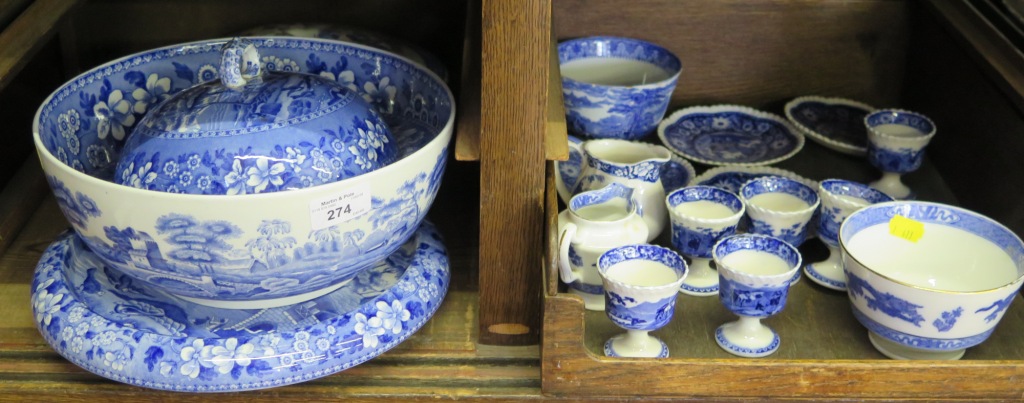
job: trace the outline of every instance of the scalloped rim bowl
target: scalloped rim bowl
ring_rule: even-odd
[[[105,150],[108,161],[117,148],[112,136],[98,137],[96,120],[89,111],[100,110],[99,103],[118,103],[135,89],[120,77],[134,71],[171,77],[177,90],[191,85],[174,62],[197,71],[220,59],[219,49],[226,39],[191,42],[140,52],[96,67],[62,85],[40,106],[33,123],[34,142],[45,174],[64,214],[76,232],[103,261],[129,275],[194,302],[225,308],[260,308],[285,305],[310,299],[338,288],[361,271],[379,262],[405,242],[418,228],[434,200],[443,174],[455,116],[454,96],[439,77],[407,59],[368,47],[329,40],[254,37],[264,55],[305,62],[302,68],[352,65],[359,88],[381,88],[370,96],[374,105],[383,105],[393,110],[381,111],[398,139],[402,157],[396,162],[373,172],[333,183],[298,190],[252,195],[187,195],[143,190],[124,186],[84,173],[88,169],[101,176],[101,168],[88,167],[95,150]],[[322,158],[324,150],[314,145],[300,153],[305,158]],[[378,66],[377,75],[361,72],[359,63]],[[389,84],[397,95],[387,99]],[[68,127],[69,115],[79,119]],[[346,217],[344,208],[355,206]]]
[[[867,151],[867,134],[865,129],[863,141],[863,145],[859,145],[841,141],[819,132],[802,124],[793,113],[795,109],[803,103],[812,102],[818,103],[830,106],[844,106],[865,111],[865,115],[874,111],[875,108],[864,103],[844,98],[836,97],[808,96],[804,96],[793,99],[784,106],[785,114],[787,118],[795,127],[812,140],[826,147],[836,151],[851,155],[860,156],[866,155]],[[856,122],[860,128],[862,120],[859,119]]]

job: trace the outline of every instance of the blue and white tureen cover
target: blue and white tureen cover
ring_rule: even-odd
[[[45,251],[37,267],[32,284],[32,304],[36,324],[47,342],[61,355],[82,368],[112,380],[148,388],[194,392],[217,392],[259,389],[298,383],[336,373],[378,356],[408,338],[429,320],[442,303],[450,280],[449,262],[441,238],[432,225],[425,222],[410,240],[381,263],[359,275],[340,289],[306,302],[269,309],[221,309],[194,304],[142,283],[104,264],[73,233],[62,236]]]
[[[259,193],[301,188],[350,178],[393,163],[399,157],[396,142],[381,115],[354,90],[326,77],[292,71],[263,71],[257,49],[250,40],[236,38],[224,46],[219,78],[205,82],[169,96],[165,92],[153,97],[156,103],[138,123],[127,139],[114,175],[115,182],[142,189],[199,194],[236,194]],[[201,187],[198,181],[183,186],[178,170],[191,170],[191,176],[212,178],[212,182]],[[301,152],[318,146],[330,159],[300,158]],[[153,77],[156,87],[169,87],[170,79]],[[207,163],[189,164],[192,156],[201,156]],[[150,169],[169,165],[181,168],[175,170]]]

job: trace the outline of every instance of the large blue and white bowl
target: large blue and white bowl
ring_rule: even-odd
[[[665,114],[682,69],[681,60],[670,51],[658,45],[637,39],[601,36],[574,39],[562,42],[558,46],[563,98],[569,129],[574,133],[593,138],[608,138],[634,140],[642,138],[654,131]]]
[[[148,191],[115,184],[110,180],[126,135],[141,116],[136,104],[215,78],[224,40],[211,40],[171,46],[139,53],[96,67],[61,86],[39,107],[32,131],[42,167],[61,208],[77,234],[106,263],[135,278],[198,303],[228,308],[281,306],[313,298],[336,289],[360,272],[389,255],[411,236],[425,216],[439,189],[453,126],[455,107],[452,95],[441,79],[428,70],[399,56],[368,47],[327,40],[259,37],[253,39],[267,63],[345,81],[378,110],[393,132],[399,149],[399,160],[373,172],[328,184],[285,192],[249,195],[191,195]],[[208,164],[226,156],[210,153],[192,156],[178,163],[147,167],[152,175],[174,172],[180,182],[200,186],[212,178],[191,175],[190,167]],[[283,158],[331,161],[334,144],[324,143],[279,150]],[[218,173],[236,180],[275,180],[290,173],[258,169],[239,172],[224,169]],[[150,82],[168,82],[168,86],[150,86]]]
[[[848,293],[855,317],[868,329],[871,342],[884,354],[892,358],[959,359],[967,348],[980,344],[990,336],[1024,281],[1024,242],[1010,230],[987,217],[961,208],[931,202],[886,202],[865,207],[851,214],[842,224],[839,235]]]

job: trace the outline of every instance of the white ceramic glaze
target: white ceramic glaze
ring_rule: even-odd
[[[1024,243],[1010,230],[987,217],[958,207],[926,202],[898,201],[870,205],[854,212],[842,224],[839,236],[847,282],[847,291],[855,316],[871,333],[872,341],[881,352],[893,358],[956,359],[963,355],[965,349],[979,344],[988,338],[1016,295],[1024,278]]]
[[[720,279],[720,300],[726,308],[739,316],[739,320],[721,325],[715,332],[715,339],[719,346],[731,354],[743,357],[762,357],[772,354],[779,348],[780,338],[775,331],[761,323],[761,319],[777,314],[784,308],[792,280],[801,265],[801,256],[795,247],[777,238],[754,234],[741,234],[724,238],[715,245],[713,253]]]
[[[677,291],[687,275],[688,269],[683,258],[668,248],[646,244],[635,244],[614,248],[602,254],[598,261],[598,269],[602,279],[606,298],[606,315],[618,326],[628,331],[624,334],[616,336],[606,342],[604,349],[606,355],[616,357],[669,357],[668,345],[647,333],[664,327],[672,319],[675,309]]]
[[[661,180],[662,167],[671,160],[671,151],[659,145],[615,139],[585,141],[582,145],[584,164],[577,183],[574,187],[574,195],[589,190],[599,189],[612,183],[618,183],[634,189],[633,196],[639,213],[648,226],[648,243],[656,238],[664,228],[668,219],[664,202],[665,190]]]
[[[678,189],[666,196],[666,206],[669,213],[672,232],[671,241],[674,249],[690,259],[690,272],[680,287],[680,292],[690,295],[701,296],[710,296],[718,294],[718,273],[711,268],[712,248],[719,239],[736,233],[737,227],[745,212],[744,204],[738,196],[723,189],[707,186],[694,186]]]
[[[648,228],[642,218],[636,214],[636,207],[632,197],[633,189],[614,183],[603,188],[578,194],[571,199],[568,208],[559,214],[559,268],[562,281],[567,284],[569,292],[580,296],[584,301],[586,310],[604,310],[605,302],[601,278],[597,270],[597,262],[602,253],[617,246],[647,242]]]

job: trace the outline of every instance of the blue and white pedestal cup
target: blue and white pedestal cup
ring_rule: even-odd
[[[617,183],[612,183],[606,187],[577,194],[570,199],[568,208],[559,215],[559,263],[560,277],[567,286],[570,293],[580,296],[584,301],[586,310],[604,311],[605,300],[601,277],[598,273],[597,262],[602,253],[617,246],[647,242],[648,227],[642,218],[636,214],[637,206],[633,199],[633,189]]]
[[[670,51],[660,46],[640,40],[628,38],[602,36],[574,39],[558,44],[558,53],[562,77],[563,96],[567,122],[571,132],[593,138],[639,139],[653,132],[664,116],[682,69],[680,59]]]
[[[851,214],[840,227],[839,238],[845,272],[848,282],[847,292],[855,318],[868,329],[871,342],[882,354],[894,359],[960,359],[967,349],[983,342],[990,336],[1011,305],[1024,281],[1024,242],[1011,230],[987,217],[962,208],[936,203],[913,201],[897,201],[870,205]]]
[[[608,317],[617,326],[626,329],[626,333],[613,337],[606,342],[604,350],[607,356],[663,358],[669,356],[668,347],[664,342],[650,335],[649,332],[664,327],[672,318],[675,308],[677,291],[687,275],[688,269],[685,260],[671,249],[649,244],[638,244],[618,247],[605,252],[598,260],[598,268],[603,281],[606,299],[605,310]]]
[[[820,199],[815,188],[795,179],[779,176],[764,176],[749,180],[741,186],[738,194],[747,206],[746,214],[750,221],[748,232],[776,237],[796,247],[801,246],[806,239],[812,223],[820,204]],[[795,285],[802,276],[797,271],[790,284]]]
[[[672,231],[671,240],[673,248],[683,255],[690,258],[690,271],[680,288],[680,292],[690,295],[701,296],[717,295],[719,289],[718,274],[711,268],[712,248],[717,241],[726,236],[735,234],[740,220],[744,216],[745,210],[744,203],[736,194],[720,188],[708,186],[693,186],[679,189],[666,196],[666,205],[669,212]]]
[[[901,175],[918,170],[923,161],[925,148],[936,133],[936,126],[929,118],[919,113],[895,109],[884,109],[875,111],[867,115],[864,120],[868,136],[868,160],[871,165],[882,171],[882,177],[869,185],[897,199],[903,200],[916,198],[914,192],[901,181]]]
[[[820,182],[818,190],[821,202],[817,231],[817,236],[828,248],[829,256],[824,260],[807,264],[803,270],[810,280],[824,287],[835,290],[846,291],[846,278],[843,269],[838,237],[841,224],[850,214],[859,209],[872,204],[893,201],[891,197],[882,192],[861,183],[840,179],[826,179]]]
[[[773,354],[780,346],[780,337],[775,331],[761,323],[761,319],[780,313],[785,305],[793,275],[800,269],[802,259],[798,250],[793,246],[777,238],[754,234],[741,234],[724,238],[715,245],[713,252],[720,279],[719,297],[725,307],[739,316],[739,320],[721,325],[715,332],[715,339],[719,346],[731,354],[743,357],[761,357]]]

